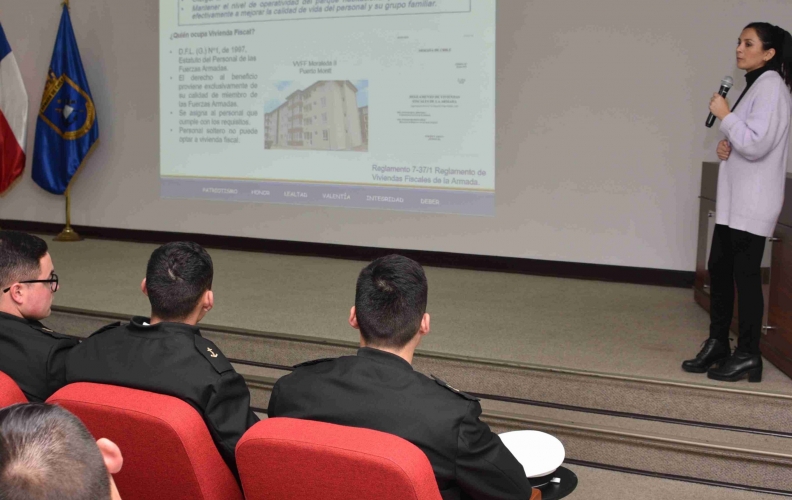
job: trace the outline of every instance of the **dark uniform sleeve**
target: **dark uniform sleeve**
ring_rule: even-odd
[[[524,469],[502,442],[479,418],[482,412],[480,404],[476,401],[470,401],[466,414],[460,424],[458,440],[458,450],[456,462],[456,477],[461,489],[473,499],[529,500],[531,494],[531,487],[525,475]]]
[[[279,384],[280,383],[276,382],[271,393],[268,406],[267,413],[268,418],[277,417],[277,397],[279,390]]]
[[[67,356],[72,347],[78,345],[79,341],[75,339],[64,339],[57,342],[50,350],[47,361],[47,383],[49,396],[67,384],[66,377],[66,362]]]
[[[243,377],[233,370],[223,372],[213,387],[213,391],[205,410],[205,416],[211,434],[224,460],[236,476],[235,448],[238,441],[247,430],[259,420],[250,408],[250,394]]]

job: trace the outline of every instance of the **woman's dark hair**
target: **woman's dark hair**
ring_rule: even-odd
[[[762,43],[763,49],[766,50],[775,49],[775,56],[767,63],[767,67],[778,72],[792,93],[792,35],[784,29],[766,22],[754,22],[747,25],[744,29],[754,29]]]

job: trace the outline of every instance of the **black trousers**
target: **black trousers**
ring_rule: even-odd
[[[745,353],[760,354],[760,343],[764,304],[761,274],[760,268],[766,242],[765,237],[734,229],[724,225],[716,225],[714,232],[708,264],[711,283],[711,312],[710,337],[729,345],[728,336],[734,308],[734,284],[737,288],[739,333],[737,349]]]

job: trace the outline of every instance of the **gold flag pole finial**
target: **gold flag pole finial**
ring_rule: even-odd
[[[67,6],[65,7],[70,8],[69,1],[70,0],[63,0],[62,5]]]
[[[77,232],[72,229],[70,222],[70,207],[71,203],[70,196],[70,184],[65,193],[66,203],[66,226],[54,239],[54,241],[63,242],[72,242],[81,241],[84,239]]]

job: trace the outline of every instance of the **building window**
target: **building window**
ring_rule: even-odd
[[[322,116],[322,124],[325,125],[327,124],[327,113],[323,113]]]
[[[326,107],[327,103],[326,97],[322,97],[321,100],[322,107]]]
[[[329,137],[328,130],[324,130],[323,133],[323,138],[325,141],[329,140]]]

